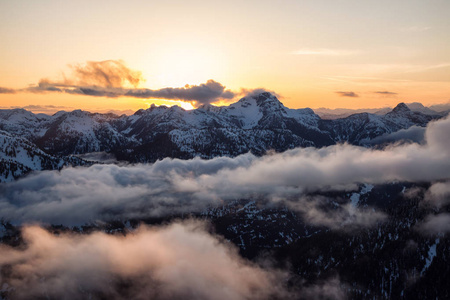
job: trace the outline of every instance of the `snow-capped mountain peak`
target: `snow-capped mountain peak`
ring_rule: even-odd
[[[402,102],[403,103],[399,103],[392,111],[392,112],[397,113],[406,113],[411,112],[410,108],[404,103]]]

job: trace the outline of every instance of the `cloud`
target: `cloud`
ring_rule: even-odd
[[[105,97],[114,98],[124,96],[127,92],[128,91],[120,88],[115,88],[93,87],[74,87],[72,88],[68,88],[64,89],[64,92],[69,94],[78,95],[82,95],[100,97]]]
[[[255,97],[263,93],[269,93],[276,96],[276,97],[281,98],[281,95],[280,95],[274,91],[263,88],[256,88],[254,89],[241,89],[240,93],[238,94],[248,97]]]
[[[441,182],[438,182],[433,184],[427,191],[425,195],[425,201],[439,208],[448,204],[450,204],[450,181],[445,181]]]
[[[0,94],[13,94],[17,92],[15,89],[0,87]]]
[[[339,96],[344,97],[359,97],[359,95],[351,91],[343,92],[345,91],[338,91],[336,92]]]
[[[206,81],[208,82],[197,85],[189,85],[179,88],[164,88],[155,90],[149,89],[132,89],[116,88],[94,87],[80,87],[64,88],[65,93],[91,96],[116,98],[117,97],[125,97],[142,98],[146,99],[150,98],[176,100],[190,102],[196,105],[211,103],[223,99],[231,99],[235,97],[235,93],[225,88],[222,84],[213,80]]]
[[[163,216],[186,212],[197,212],[207,207],[222,204],[222,200],[217,197],[211,199],[198,193],[187,193],[177,190],[173,181],[176,173],[180,176],[199,176],[203,174],[213,174],[223,168],[231,169],[247,165],[257,157],[249,154],[234,158],[218,158],[208,161],[197,158],[185,161],[176,159],[165,159],[154,164],[142,165],[97,165],[87,168],[67,168],[60,172],[54,171],[42,172],[28,176],[22,180],[0,186],[0,216],[17,223],[35,221],[56,224],[80,225],[98,220],[129,218],[139,218],[155,216]],[[6,211],[14,215],[7,216]]]
[[[323,281],[317,284],[311,285],[307,288],[303,289],[301,294],[300,299],[330,299],[341,300],[348,299],[348,295],[344,291],[342,285],[343,285],[339,278],[333,278],[326,281]]]
[[[369,144],[374,145],[382,144],[387,143],[408,142],[412,142],[421,144],[425,142],[425,136],[426,128],[418,126],[412,126],[407,129],[402,129],[396,132],[390,133],[384,133],[383,135],[376,137],[368,142]]]
[[[35,86],[31,86],[25,89],[23,89],[24,91],[34,93],[39,93],[56,92],[60,93],[64,91],[64,90],[56,86],[49,85],[43,84],[40,83],[39,85]]]
[[[114,98],[121,97],[134,97],[134,98],[179,100],[189,102],[195,106],[216,102],[222,100],[230,100],[239,94],[228,89],[220,83],[211,79],[204,83],[197,85],[187,85],[178,88],[170,87],[155,89],[138,88],[136,87],[144,81],[142,77],[141,72],[129,69],[122,60],[107,60],[105,61],[89,61],[84,64],[71,65],[72,74],[60,80],[41,79],[38,84],[21,89],[0,88],[0,93],[13,93],[20,92],[43,93],[53,92],[89,96]]]
[[[89,61],[84,64],[70,65],[72,72],[69,76],[63,75],[63,80],[52,80],[45,78],[40,80],[38,85],[30,87],[24,90],[31,92],[64,92],[72,94],[77,94],[95,96],[118,97],[127,92],[123,90],[130,86],[135,88],[144,81],[140,71],[133,70],[127,67],[123,61],[119,60],[107,60],[103,61]]]
[[[226,243],[222,238],[209,234],[205,224],[195,221],[185,221],[159,227],[140,226],[138,230],[125,236],[113,235],[98,232],[84,235],[63,233],[58,235],[54,235],[37,226],[27,226],[23,228],[22,234],[26,247],[11,248],[5,245],[0,246],[0,265],[2,269],[2,283],[9,288],[11,299],[28,299],[38,297],[54,299],[217,299],[266,299],[291,297],[284,286],[287,274],[273,269],[264,269],[240,257],[236,248],[230,243]]]
[[[171,215],[186,212],[199,212],[209,207],[226,204],[228,200],[243,199],[263,199],[273,204],[298,203],[297,208],[302,213],[301,205],[308,205],[317,210],[321,209],[321,198],[307,198],[314,193],[329,191],[351,191],[357,189],[359,183],[379,184],[395,181],[422,182],[435,182],[450,178],[450,142],[447,137],[450,130],[450,117],[429,124],[425,133],[426,144],[413,144],[395,145],[378,150],[344,144],[320,148],[300,148],[261,157],[247,154],[233,158],[223,157],[206,160],[197,158],[189,160],[167,159],[152,164],[124,165],[96,165],[86,168],[67,168],[60,171],[44,171],[0,186],[0,217],[15,223],[38,221],[47,223],[78,225],[99,220],[140,218]],[[365,226],[363,219],[372,217],[361,210],[351,211],[351,207],[341,207],[342,211],[330,212],[325,209],[319,217],[305,215],[306,221],[335,228],[344,223]],[[380,215],[373,215],[372,223],[380,219]]]
[[[41,79],[37,85],[26,89],[28,91],[33,91],[37,92],[42,91],[62,91],[66,88],[94,87],[99,88],[123,88],[129,86],[137,87],[143,80],[141,72],[133,70],[127,67],[123,61],[119,60],[107,60],[105,61],[89,61],[84,64],[69,65],[73,73],[69,76],[63,75],[63,80],[52,80],[45,78]]]
[[[427,26],[412,26],[408,27],[402,27],[400,30],[403,32],[424,32],[429,30],[433,27]]]
[[[416,225],[416,229],[424,234],[429,235],[439,234],[446,233],[450,232],[450,213],[446,212],[445,208],[450,204],[450,180],[444,180],[446,181],[435,182],[424,192],[423,203],[429,205],[433,206],[433,213],[426,216],[424,221]],[[419,192],[423,193],[423,190]]]
[[[144,89],[134,90],[130,90],[123,95],[139,98],[156,98],[187,101],[193,101],[199,104],[205,104],[214,102],[220,99],[231,99],[235,97],[235,93],[229,90],[226,90],[224,86],[220,83],[210,79],[205,83],[198,85],[187,85],[182,88],[165,88],[157,90]]]
[[[394,96],[398,95],[398,93],[387,91],[376,91],[373,93],[381,95],[388,97],[390,96]]]
[[[301,213],[306,223],[314,225],[323,226],[334,229],[342,229],[349,230],[361,227],[370,227],[378,223],[384,222],[387,217],[384,213],[378,212],[371,209],[358,209],[349,203],[327,210],[323,209],[326,207],[333,201],[322,196],[315,196],[313,197],[303,197],[302,199],[287,202],[288,206],[294,210]]]
[[[237,94],[230,90],[220,83],[211,79],[204,83],[197,85],[187,85],[177,88],[170,87],[158,89],[153,89],[137,88],[138,85],[144,81],[142,77],[141,72],[129,69],[121,60],[108,60],[106,61],[88,61],[88,63],[71,66],[73,72],[70,76],[58,81],[54,81],[47,79],[41,79],[38,84],[22,89],[17,90],[5,88],[0,88],[0,93],[29,92],[35,93],[62,92],[70,94],[100,97],[107,97],[112,98],[121,97],[148,98],[175,100],[179,100],[189,102],[196,106],[219,101],[233,99]]]
[[[318,48],[316,49],[302,49],[295,51],[291,52],[291,54],[296,55],[311,55],[330,56],[340,56],[351,55],[359,53],[359,51],[344,50],[332,49],[322,48]]]
[[[76,156],[83,159],[87,161],[99,162],[106,163],[116,163],[118,162],[114,154],[105,152],[93,152],[89,153],[77,154]]]
[[[444,233],[449,233],[450,231],[450,213],[439,213],[441,214],[432,215],[428,215],[423,222],[417,225],[417,230],[425,234],[433,235],[435,234]]]
[[[66,80],[66,83],[82,86],[118,87],[122,87],[129,85],[136,87],[143,81],[142,72],[133,70],[127,67],[123,61],[119,60],[107,60],[105,61],[89,61],[85,64],[71,65],[73,72],[74,79]]]

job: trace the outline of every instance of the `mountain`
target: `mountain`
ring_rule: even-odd
[[[368,141],[378,136],[414,126],[424,127],[430,121],[441,116],[411,111],[403,102],[387,113],[382,115],[366,113],[353,114],[345,118],[330,120],[322,119],[312,109],[288,109],[273,95],[267,92],[257,94],[245,97],[228,106],[218,107],[210,105],[205,105],[193,110],[185,110],[180,107],[152,106],[146,110],[142,109],[129,116],[125,115],[90,113],[85,111],[59,112],[52,116],[36,115],[23,109],[5,110],[0,111],[0,130],[26,138],[40,149],[50,155],[64,156],[94,152],[106,152],[115,154],[118,159],[133,162],[151,162],[166,157],[189,158],[197,156],[208,158],[219,156],[236,156],[250,151],[259,156],[269,150],[282,151],[297,147],[320,147],[345,142],[357,145],[366,145]]]
[[[356,114],[350,116],[346,118],[333,120],[322,120],[322,129],[329,131],[336,142],[348,142],[357,145],[366,145],[370,140],[387,133],[391,133],[414,126],[419,126],[424,127],[428,122],[437,117],[411,111],[405,103],[399,103],[393,110],[384,115],[379,115],[366,113]]]
[[[361,113],[370,113],[380,115],[384,115],[392,110],[392,107],[386,107],[382,108],[374,108],[358,109],[354,109],[336,108],[338,109],[320,108],[314,109],[314,112],[319,115],[323,119],[334,119],[345,118],[351,115]],[[449,113],[450,109],[450,104],[433,105],[429,107],[426,107],[422,104],[418,102],[411,103],[406,103],[409,109],[414,112],[418,112],[429,115],[436,116],[445,116]]]
[[[39,147],[54,154],[64,155],[105,151],[109,152],[116,148],[127,144],[130,140],[126,138],[111,125],[119,117],[113,114],[107,114],[91,113],[79,110],[70,112],[58,113],[51,117],[50,122],[43,123],[43,134],[29,136]]]
[[[34,144],[24,138],[15,136],[5,131],[0,131],[0,183],[14,180],[32,171],[49,170],[58,170],[67,165],[76,166],[90,165],[91,164],[77,157],[58,157],[50,155],[41,150]]]
[[[414,102],[412,103],[408,103],[407,105],[411,110],[416,112],[420,112],[424,114],[431,115],[446,115],[448,112],[449,108],[447,108],[447,111],[442,111],[432,110],[433,106],[429,107],[426,107],[422,104],[418,102]]]
[[[450,111],[450,102],[447,102],[447,103],[432,105],[429,107],[431,110],[436,111],[442,114],[448,114]]]
[[[208,158],[216,156],[234,156],[251,151],[256,154],[262,154],[271,148],[280,151],[300,146],[322,146],[334,143],[326,132],[322,132],[318,127],[320,119],[311,109],[292,110],[287,108],[274,96],[268,93],[262,93],[253,97],[246,97],[229,106],[223,107],[204,106],[194,110],[185,110],[179,107],[175,106],[169,108],[161,106],[138,111],[134,115],[117,121],[116,126],[120,132],[124,132],[127,136],[140,142],[139,146],[127,149],[119,150],[117,154],[117,158],[132,161],[150,161],[168,156],[186,158],[197,156]]]
[[[339,108],[333,109],[325,108],[321,107],[323,108],[315,108],[314,111],[317,114],[323,119],[336,119],[345,118],[349,116],[354,114],[365,113],[370,113],[374,114],[383,115],[391,111],[392,107],[377,108],[369,109],[371,108],[363,109],[353,109]]]

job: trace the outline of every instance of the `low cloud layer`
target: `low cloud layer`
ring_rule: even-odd
[[[96,220],[138,218],[201,211],[210,206],[217,206],[236,199],[265,199],[272,203],[297,203],[305,205],[311,200],[306,197],[311,193],[327,191],[349,191],[357,189],[359,183],[377,184],[395,181],[428,182],[447,180],[450,176],[450,141],[447,136],[450,131],[450,117],[429,124],[425,133],[426,144],[409,144],[392,146],[379,151],[345,144],[321,148],[298,148],[281,153],[257,157],[251,154],[242,155],[235,158],[222,157],[209,160],[193,159],[189,160],[165,159],[154,164],[138,165],[97,165],[87,168],[68,168],[61,171],[46,171],[0,186],[0,218],[19,223],[34,221],[57,224],[82,224]],[[344,207],[344,217],[327,213],[319,218],[305,218],[312,223],[333,227],[346,221],[362,224],[361,220],[369,216],[360,211],[353,212]],[[313,201],[312,207],[321,207]],[[380,216],[375,216],[374,221],[378,220]]]
[[[412,126],[406,129],[402,129],[396,132],[390,133],[386,133],[373,139],[368,142],[373,145],[388,143],[407,142],[412,142],[421,144],[425,142],[425,134],[426,128],[418,126]]]
[[[0,93],[16,93],[21,92],[44,93],[65,93],[79,95],[116,98],[117,97],[125,97],[162,99],[177,100],[189,102],[196,106],[216,102],[222,100],[229,100],[234,98],[237,94],[228,89],[222,84],[211,79],[204,83],[197,85],[187,85],[178,88],[170,87],[152,90],[154,89],[137,88],[144,81],[141,72],[133,70],[127,67],[123,61],[119,60],[107,60],[105,61],[89,61],[84,64],[71,65],[72,73],[60,80],[41,79],[38,84],[22,89],[12,89],[0,87]]]
[[[8,271],[2,273],[0,280],[4,290],[10,290],[11,299],[27,299],[39,297],[47,299],[217,299],[254,299],[289,298],[289,294],[283,287],[286,275],[276,270],[265,270],[239,257],[237,249],[219,237],[209,234],[203,223],[189,221],[160,227],[148,227],[142,226],[136,231],[125,236],[109,235],[102,233],[96,233],[85,235],[63,234],[56,236],[35,225],[23,228],[23,237],[27,246],[23,248],[12,248],[0,245],[0,266],[3,270],[7,266]]]

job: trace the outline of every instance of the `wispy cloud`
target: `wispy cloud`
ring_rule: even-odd
[[[118,87],[123,87],[129,84],[130,86],[137,87],[144,80],[140,71],[136,71],[128,68],[122,60],[108,60],[104,61],[89,61],[84,64],[71,65],[76,85],[89,86]]]
[[[339,96],[344,97],[359,97],[359,95],[352,91],[336,91],[338,92],[334,92],[337,93]]]
[[[350,83],[354,84],[365,85],[368,83],[377,82],[409,82],[412,80],[400,79],[395,79],[378,77],[362,76],[321,76],[318,78],[339,82]],[[365,67],[360,67],[363,68]]]
[[[407,73],[422,72],[424,71],[437,69],[444,68],[448,68],[450,67],[450,63],[443,63],[439,64],[430,65],[416,66],[412,66],[408,69],[404,71]]]
[[[318,48],[314,49],[308,48],[306,49],[302,49],[291,52],[291,54],[296,55],[311,55],[332,56],[340,56],[351,55],[359,53],[359,51],[353,50],[342,50],[338,49]]]
[[[429,30],[433,27],[427,26],[410,26],[408,27],[404,27],[400,28],[400,31],[405,32],[424,32]]]
[[[377,91],[373,92],[373,93],[387,97],[390,97],[398,95],[398,93],[389,91]]]
[[[16,90],[15,89],[0,87],[0,94],[12,94],[16,93]]]

